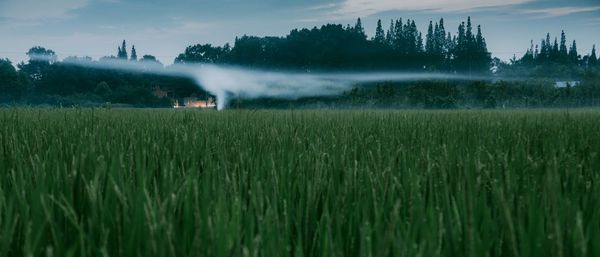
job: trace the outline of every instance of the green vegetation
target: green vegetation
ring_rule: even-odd
[[[596,110],[476,111],[238,111],[212,112],[163,110],[93,109],[0,109],[0,256],[545,256],[600,256],[600,132],[600,112]]]
[[[246,35],[236,38],[233,45],[214,46],[210,44],[197,44],[189,46],[175,58],[174,64],[213,64],[274,71],[294,71],[299,73],[353,71],[437,72],[481,76],[490,80],[507,80],[512,82],[490,83],[483,84],[491,97],[482,101],[470,97],[473,95],[455,95],[462,89],[443,81],[426,86],[424,91],[417,83],[408,86],[419,87],[416,99],[387,94],[378,94],[375,99],[379,102],[386,102],[386,106],[428,107],[443,102],[444,108],[468,108],[476,106],[495,107],[494,102],[503,101],[499,106],[512,107],[545,107],[598,106],[600,64],[593,45],[591,53],[580,53],[576,41],[568,42],[565,31],[552,43],[550,33],[537,45],[532,44],[521,58],[514,57],[509,63],[491,57],[481,26],[474,26],[469,16],[465,22],[459,23],[455,31],[447,30],[443,18],[436,22],[430,21],[426,32],[420,32],[414,20],[394,19],[385,30],[380,20],[377,24],[375,35],[370,39],[360,19],[354,25],[328,24],[318,27],[291,30],[288,35],[281,37],[259,37]],[[139,59],[135,46],[129,47],[124,39],[117,49],[116,55],[106,56],[94,61],[89,57],[67,57],[61,62],[54,51],[40,46],[31,48],[27,53],[29,61],[17,64],[18,70],[14,68],[9,60],[0,59],[0,104],[14,106],[64,106],[97,107],[110,103],[128,107],[170,107],[178,100],[188,97],[215,98],[188,78],[161,76],[144,72],[136,73],[77,66],[78,62],[99,63],[116,60],[127,61],[150,67],[167,69],[153,55],[144,55]],[[581,82],[594,85],[572,94],[570,90],[552,88],[557,81],[562,82]],[[502,87],[517,88],[511,93],[520,92],[514,99],[504,99],[505,95],[492,94],[502,91]],[[349,104],[345,98],[338,102],[320,99],[328,105]],[[282,101],[278,99],[263,99],[258,106],[269,107],[265,103]],[[466,90],[481,90],[480,83]],[[383,81],[378,87],[396,86]],[[373,104],[352,104],[352,106],[369,107]],[[156,89],[168,92],[167,96],[156,93]],[[404,91],[402,87],[394,87],[393,91]],[[302,100],[291,105],[303,105]],[[440,95],[446,88],[449,94]],[[372,97],[368,93],[360,96]],[[434,99],[425,101],[419,98]]]
[[[477,81],[473,82],[463,81],[451,81],[437,80],[397,83],[387,82],[358,85],[344,93],[336,96],[322,97],[310,97],[290,100],[262,98],[256,99],[233,99],[228,108],[247,109],[311,109],[320,108],[343,109],[359,108],[408,109],[461,109],[484,108],[488,109],[501,108],[575,108],[600,106],[600,72],[589,72],[581,78],[578,84],[565,83],[564,87],[557,87],[553,80],[543,79],[536,79],[513,81]]]

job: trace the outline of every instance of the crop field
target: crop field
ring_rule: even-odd
[[[8,109],[0,109],[0,256],[340,256],[522,256],[600,256],[600,109],[562,110],[350,111],[222,111],[95,109]]]

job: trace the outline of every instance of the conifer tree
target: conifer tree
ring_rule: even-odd
[[[563,58],[567,56],[568,54],[566,42],[566,36],[564,30],[561,33],[561,38],[559,50],[561,58]]]
[[[463,21],[459,26],[458,31],[457,46],[458,50],[460,51],[464,50],[461,48],[463,48],[466,42],[465,37],[466,39],[465,28],[465,24]]]
[[[375,42],[381,45],[384,45],[386,40],[385,37],[385,33],[382,26],[381,20],[378,20],[377,24],[376,33],[374,39]]]
[[[554,43],[551,50],[551,58],[550,56],[551,61],[558,61],[560,55],[559,48],[558,39],[555,37]]]
[[[545,40],[542,40],[542,44],[541,55],[542,59],[541,60],[545,62],[550,60],[550,58],[552,47],[550,39],[550,35],[548,32]]]
[[[576,63],[579,61],[579,57],[577,49],[576,41],[574,39],[573,42],[570,48],[568,55],[571,62]]]
[[[448,32],[447,35],[445,43],[446,53],[446,59],[449,61],[452,57],[452,51],[454,48],[454,41],[450,32]]]
[[[595,45],[594,44],[589,60],[589,64],[590,66],[594,66],[598,64],[598,60],[597,58]]]
[[[420,31],[417,37],[416,52],[418,54],[423,52],[424,50],[424,46],[423,41],[422,34]]]
[[[389,47],[394,45],[394,40],[395,30],[394,25],[394,21],[392,18],[391,23],[389,29],[386,36],[386,41]]]
[[[130,59],[132,61],[137,61],[137,53],[135,47],[135,45],[132,46],[132,47]]]
[[[409,49],[408,53],[411,54],[415,54],[421,52],[418,48],[419,40],[419,32],[416,26],[416,24],[414,20],[410,21],[410,26],[408,26],[408,34],[407,38],[410,39],[407,41],[409,45]]]
[[[487,46],[485,40],[482,35],[481,27],[482,26],[478,25],[478,29],[476,39],[476,50],[481,53],[483,53],[487,52]]]
[[[356,24],[354,28],[354,32],[360,35],[362,39],[363,38],[366,39],[367,37],[364,28],[362,24],[361,18],[358,18]]]
[[[127,41],[123,40],[122,45],[119,49],[119,52],[117,57],[120,59],[124,59],[127,60],[128,58],[127,50],[126,46],[126,42]]]
[[[470,16],[469,15],[467,22],[465,38],[466,36],[466,48],[469,49],[471,48],[474,42],[474,38],[472,30],[472,25]]]
[[[433,31],[432,40],[433,52],[437,53],[439,50],[438,40],[437,38],[439,34],[439,25],[436,21]]]
[[[478,30],[476,35],[473,34],[473,27],[469,16],[469,18],[466,23],[462,22],[458,28],[458,36],[455,42],[454,50],[452,52],[453,57],[452,62],[455,69],[472,72],[487,72],[491,61],[491,56],[487,49],[486,43],[481,31],[481,27],[478,25]]]
[[[394,38],[395,40],[393,46],[394,49],[402,53],[404,53],[404,31],[403,22],[401,18],[400,19],[396,21],[394,34]]]
[[[427,34],[426,35],[426,53],[431,56],[434,55],[434,44],[435,40],[434,36],[433,23],[434,22],[430,21]]]
[[[444,20],[442,17],[439,22],[438,30],[435,34],[436,44],[437,49],[436,49],[439,54],[444,55],[447,50],[446,45],[446,33],[444,25]]]
[[[475,49],[476,55],[475,59],[477,63],[476,64],[480,69],[489,68],[489,64],[491,63],[491,56],[487,49],[487,45],[485,40],[482,34],[481,26],[479,24],[478,26],[476,38],[476,44]]]
[[[525,55],[521,58],[520,62],[526,64],[532,64],[532,63],[535,58],[533,46],[533,39],[530,43],[530,48],[526,51]]]
[[[547,59],[549,53],[548,52],[548,48],[546,42],[546,40],[542,39],[540,45],[541,45],[540,50],[540,52],[537,59],[536,60],[540,62],[545,62]]]

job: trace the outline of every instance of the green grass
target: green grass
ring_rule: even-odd
[[[600,256],[600,110],[472,111],[237,111],[211,112],[170,110],[0,109],[0,256],[398,256]]]

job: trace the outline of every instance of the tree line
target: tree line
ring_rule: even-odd
[[[549,77],[575,79],[581,76],[591,69],[597,69],[600,65],[596,52],[596,48],[594,44],[590,53],[583,55],[579,52],[576,40],[573,40],[569,45],[565,31],[561,31],[560,40],[556,36],[552,42],[550,33],[547,33],[545,38],[541,39],[539,44],[535,44],[532,40],[530,46],[526,51],[524,55],[519,58],[515,56],[507,63],[500,63],[500,74],[507,76]]]
[[[378,21],[375,36],[369,39],[366,34],[360,17],[354,26],[335,24],[329,24],[309,29],[295,29],[283,37],[266,37],[244,36],[235,39],[235,45],[213,46],[209,44],[201,44],[190,46],[175,59],[175,63],[205,63],[228,64],[265,68],[312,70],[345,69],[366,70],[371,69],[445,71],[483,73],[490,72],[491,58],[481,27],[474,28],[470,18],[460,24],[456,35],[447,32],[442,18],[437,23],[430,22],[426,35],[418,30],[415,20],[392,19],[386,33],[382,25],[382,20]]]
[[[503,62],[496,58],[492,59],[481,26],[474,26],[470,18],[459,24],[454,34],[446,28],[444,20],[430,21],[425,33],[419,31],[414,20],[392,19],[386,29],[379,19],[373,37],[367,37],[361,18],[353,25],[328,24],[310,29],[295,29],[283,37],[258,37],[245,35],[235,39],[234,45],[214,46],[206,43],[189,46],[173,60],[176,64],[197,63],[222,64],[256,68],[305,71],[304,72],[336,70],[391,70],[436,71],[454,73],[483,74],[502,77],[511,76],[578,80],[580,78],[596,78],[600,67],[594,46],[590,54],[582,55],[578,52],[576,40],[568,43],[565,31],[552,42],[550,33],[537,45],[532,44],[521,58],[515,57],[508,62]],[[31,104],[69,105],[73,104],[82,105],[110,102],[139,106],[170,106],[170,100],[154,95],[153,91],[157,86],[171,92],[170,98],[207,94],[188,79],[111,70],[101,70],[71,65],[78,61],[94,61],[88,57],[68,57],[60,62],[54,51],[41,47],[33,47],[27,53],[30,59],[15,66],[7,59],[0,59],[0,103],[13,102]],[[153,55],[144,55],[140,58],[134,44],[130,49],[124,39],[117,49],[116,54],[100,58],[97,62],[116,60],[144,63],[163,66]],[[593,87],[588,87],[588,93],[594,91]]]
[[[0,59],[0,103],[15,103],[39,105],[64,105],[94,106],[107,103],[115,103],[141,107],[165,107],[172,106],[171,100],[167,98],[162,98],[153,94],[156,87],[166,87],[175,95],[187,95],[202,92],[193,82],[185,78],[171,77],[142,73],[135,73],[124,71],[104,69],[98,69],[77,65],[77,62],[93,62],[92,58],[71,56],[59,62],[55,51],[37,46],[30,49],[27,53],[28,61],[20,63],[15,66],[8,59]],[[147,65],[154,65],[163,66],[153,55],[145,55],[139,59],[134,45],[131,49],[131,55],[127,52],[126,40],[120,45],[116,54],[100,58],[97,62],[120,60],[143,63]]]

